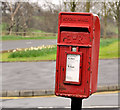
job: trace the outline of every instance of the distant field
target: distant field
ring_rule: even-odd
[[[43,48],[42,50],[33,50],[16,52],[4,53],[2,55],[2,59],[0,59],[0,61],[33,61],[48,60],[56,60],[56,50],[57,50],[56,46],[52,48],[46,49],[47,48]],[[118,43],[120,43],[118,40],[119,39],[101,39],[100,42],[100,51],[99,58],[101,59],[105,59],[118,58]]]

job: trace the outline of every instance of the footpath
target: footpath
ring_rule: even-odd
[[[0,93],[3,97],[24,97],[49,95],[53,95],[54,94],[55,80],[55,70],[56,62],[54,61],[51,61],[47,62],[17,62],[5,63],[1,63],[2,65],[2,90]],[[110,59],[108,60],[99,60],[99,66],[98,79],[98,83],[97,92],[104,91],[113,91],[120,90],[120,86],[118,84],[118,63],[118,59]]]

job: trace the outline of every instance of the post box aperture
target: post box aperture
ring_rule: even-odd
[[[91,94],[96,91],[97,85],[98,64],[99,49],[100,35],[100,27],[99,18],[96,16],[90,13],[72,13],[62,12],[59,14],[58,31],[57,49],[56,68],[56,77],[55,90],[55,94],[59,96],[71,97],[86,98]]]

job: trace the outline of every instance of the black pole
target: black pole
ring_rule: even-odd
[[[71,110],[82,110],[82,98],[71,98]]]

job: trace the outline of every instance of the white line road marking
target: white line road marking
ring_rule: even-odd
[[[84,106],[81,108],[119,108],[120,106]],[[59,108],[57,107],[38,107],[38,109],[44,109],[55,108]],[[58,107],[61,108],[72,108],[70,107]]]
[[[55,107],[38,107],[38,109],[46,109],[53,108]]]
[[[85,106],[82,108],[119,108],[120,106]]]

